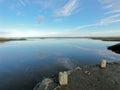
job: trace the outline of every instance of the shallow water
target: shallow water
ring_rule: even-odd
[[[113,52],[109,50],[107,50],[107,47],[116,44],[120,42],[103,41],[99,40],[85,39],[59,39],[55,38],[53,39],[30,39],[26,41],[14,41],[2,43],[0,43],[0,90],[32,90],[35,85],[44,78],[46,77],[50,77],[55,74],[56,74],[60,71],[71,69],[77,66],[80,66],[97,64],[101,61],[99,60],[105,59],[109,61],[119,61],[120,55]]]

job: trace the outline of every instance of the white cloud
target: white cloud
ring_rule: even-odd
[[[115,0],[99,0],[101,3],[106,4],[104,3],[109,3],[113,1],[117,1]]]
[[[80,8],[79,4],[80,6],[79,2],[81,1],[77,0],[69,0],[64,6],[60,8],[55,11],[55,16],[68,16],[74,14],[76,10],[78,10]]]
[[[32,5],[35,5],[40,8],[38,11],[39,12],[40,10],[43,14],[44,13],[49,10],[50,10],[51,14],[54,14],[56,16],[68,16],[78,12],[80,8],[80,0],[11,0],[11,1],[8,6],[10,10],[11,10],[15,11],[17,15],[22,15],[20,14],[24,13],[24,8],[26,8],[29,4],[32,8]],[[1,2],[4,0],[0,0]]]
[[[37,4],[41,7],[43,7],[43,9],[52,9],[50,8],[54,9],[59,7],[68,0],[34,0],[33,3]]]
[[[20,0],[19,2],[22,6],[26,6],[25,0]]]
[[[84,25],[75,27],[75,28],[73,29],[78,30],[85,28],[93,27],[106,25],[116,23],[120,23],[120,0],[99,0],[102,4],[104,8],[102,9],[107,9],[107,12],[105,12],[104,16],[105,14],[104,18],[100,19],[98,22],[91,24]]]
[[[100,1],[102,4],[105,10],[108,10],[103,14],[107,15],[106,18],[105,18],[101,20],[101,25],[103,23],[104,24],[113,23],[120,22],[120,0],[100,0]]]
[[[50,37],[54,36],[58,36],[64,34],[64,33],[59,30],[60,31],[52,30],[38,29],[26,29],[28,28],[24,29],[22,29],[18,28],[20,29],[16,28],[1,28],[0,31],[1,32],[0,35],[2,37],[41,37],[52,36]],[[3,33],[5,34],[2,34]]]
[[[0,31],[0,36],[3,37],[59,37],[59,36],[63,37],[67,36],[65,37],[75,37],[90,36],[112,36],[110,35],[115,36],[120,36],[119,33],[120,35],[120,30],[105,30],[99,31],[93,30],[92,32],[88,32],[78,31],[80,32],[76,31],[78,32],[74,31],[62,30],[62,31],[57,29],[57,31],[55,30],[48,30],[40,29],[42,30],[36,29],[18,29],[17,28],[15,29],[10,28],[12,29],[9,28],[7,29],[8,28],[4,29],[6,28],[1,28]]]
[[[0,32],[0,36],[2,35],[9,34],[7,32],[1,31]]]
[[[46,8],[50,8],[53,4],[53,0],[49,1],[51,0],[35,0],[34,4],[35,3],[40,5],[40,7]]]
[[[120,12],[120,9],[116,10],[110,11],[109,12],[105,12],[105,14],[107,14],[118,13]]]
[[[74,30],[78,30],[91,27],[95,26],[99,26],[101,24],[96,23],[95,24],[91,24],[78,26],[74,28]]]
[[[10,10],[14,11],[15,13],[16,11],[16,15],[20,15],[23,14],[23,8],[28,6],[26,5],[29,5],[30,1],[31,0],[18,0],[14,1],[16,0],[11,0],[11,1],[8,6]]]
[[[96,31],[89,33],[93,36],[96,35],[97,36],[120,36],[119,34],[120,32],[120,30],[105,30],[101,31]]]
[[[104,8],[109,10],[110,11],[104,13],[106,14],[119,13],[120,13],[120,1],[116,1],[118,2],[113,2],[106,5],[105,6]]]
[[[29,0],[19,0],[15,1],[11,1],[10,5],[11,3],[11,7],[17,8],[21,8],[27,6],[29,4]]]
[[[116,14],[105,18],[100,21],[100,25],[101,23],[102,25],[111,23],[120,22],[120,14]]]
[[[2,28],[0,28],[0,37],[3,37],[9,34],[8,32],[4,31],[4,29]]]
[[[120,21],[120,14],[116,14],[108,17],[106,17],[95,23],[91,24],[84,25],[78,26],[73,29],[78,30],[91,27],[101,26],[110,24],[115,23],[119,23]]]

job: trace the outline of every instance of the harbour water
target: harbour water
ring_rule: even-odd
[[[51,76],[56,74],[60,71],[62,71],[72,69],[78,66],[90,65],[97,64],[101,61],[99,60],[105,59],[110,62],[115,61],[119,61],[120,55],[113,52],[107,49],[107,47],[118,43],[118,42],[95,40],[89,39],[73,38],[67,39],[63,38],[59,39],[58,38],[46,39],[39,39],[35,38],[37,39],[29,39],[25,41],[12,41],[8,42],[0,43],[0,90],[33,90],[33,87],[40,81],[44,78],[47,77],[51,77]]]

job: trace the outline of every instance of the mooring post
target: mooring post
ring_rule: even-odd
[[[68,85],[68,75],[66,71],[62,72],[59,72],[59,83],[61,86]]]
[[[106,68],[107,61],[106,60],[102,60],[101,63],[101,68]]]

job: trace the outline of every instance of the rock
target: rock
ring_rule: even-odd
[[[77,67],[76,66],[75,70],[81,70],[83,68]]]
[[[33,90],[53,90],[56,86],[56,85],[53,80],[49,78],[46,78],[41,81],[43,82],[38,83],[34,88]]]
[[[106,65],[107,61],[106,60],[102,60],[101,63],[101,68],[106,68]]]
[[[59,72],[59,83],[61,86],[68,85],[68,74],[65,70],[64,72]]]
[[[70,75],[74,70],[70,70],[66,72],[68,73],[66,74]]]
[[[88,71],[85,71],[86,76],[87,75],[88,75],[92,74]]]

